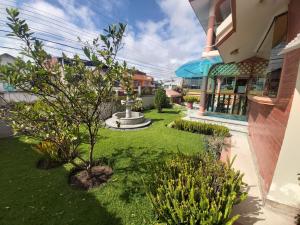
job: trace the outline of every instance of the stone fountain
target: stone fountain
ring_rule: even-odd
[[[129,98],[131,97],[127,96],[126,100],[122,100],[120,104],[125,105],[126,109],[125,112],[118,112],[113,114],[112,117],[106,120],[106,125],[111,128],[120,129],[124,130],[127,129],[135,129],[145,127],[151,124],[151,120],[145,118],[143,113],[139,112],[132,111],[131,108],[135,101]]]

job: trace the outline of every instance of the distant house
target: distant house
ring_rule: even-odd
[[[27,94],[15,88],[7,83],[0,82],[0,107],[2,104],[2,106],[6,104],[6,102],[21,102],[19,101],[27,102],[31,102],[36,100],[36,97],[32,95]],[[0,65],[3,65],[16,62],[14,61],[17,59],[9,54],[5,53],[1,55],[0,56]],[[0,75],[1,77],[1,73]]]
[[[172,80],[167,80],[163,81],[163,88],[166,89],[175,89],[179,87],[182,87],[182,79],[170,79]]]
[[[0,56],[0,65],[6,65],[4,64],[14,63],[15,59],[16,58],[6,53],[5,53],[1,55]],[[13,89],[12,87],[5,83],[1,83],[0,81],[0,93],[2,93],[6,91],[12,91]]]
[[[149,95],[147,94],[152,94],[152,90],[153,90],[155,86],[154,83],[154,78],[150,76],[145,73],[138,70],[137,69],[134,73],[133,78],[134,89],[140,94],[144,94]]]
[[[150,76],[143,72],[137,70],[134,74],[133,76],[134,86],[135,87],[141,86],[142,88],[147,87],[153,88],[154,86],[153,84],[154,78]]]
[[[181,103],[182,95],[182,94],[178,92],[171,89],[166,89],[166,94],[169,99],[170,97],[170,101],[173,103],[175,103],[180,104]]]

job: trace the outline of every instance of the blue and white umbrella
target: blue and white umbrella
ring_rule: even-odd
[[[184,64],[178,68],[175,72],[175,73],[177,77],[188,78],[200,78],[208,75],[209,70],[213,64],[222,63],[222,60],[220,56],[214,56],[216,57],[207,58],[203,58],[198,60],[194,60]]]

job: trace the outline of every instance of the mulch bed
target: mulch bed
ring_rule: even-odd
[[[91,174],[90,174],[85,170],[75,170],[70,173],[69,182],[70,185],[74,187],[86,190],[99,186],[106,183],[111,177],[113,175],[113,171],[111,167],[107,166],[102,166],[98,165],[91,168]]]

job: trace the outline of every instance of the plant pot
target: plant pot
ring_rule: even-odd
[[[189,109],[193,109],[193,103],[188,102],[187,105],[188,110]]]

